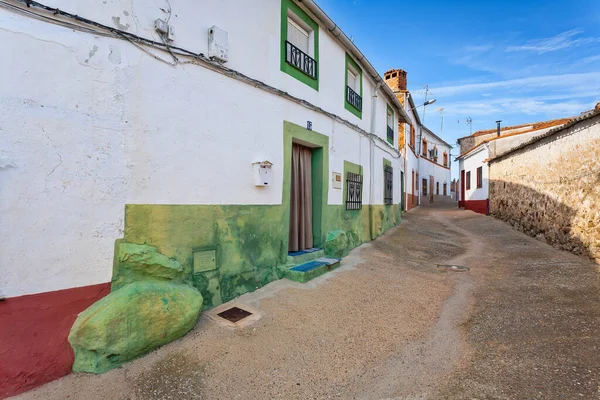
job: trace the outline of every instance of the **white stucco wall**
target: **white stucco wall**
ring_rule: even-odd
[[[409,145],[410,141],[410,124],[404,124],[405,145],[404,152],[406,159],[405,188],[405,192],[408,194],[418,195],[420,188],[418,184],[418,178],[419,160],[415,153],[416,149],[413,151]],[[415,145],[418,138],[418,129],[417,120],[415,114],[415,110],[410,110],[410,103],[405,92],[404,97],[404,104],[406,113],[410,119],[412,124],[415,128]],[[414,189],[413,191],[412,174],[413,170],[415,175]],[[409,202],[408,198],[404,200]]]
[[[497,156],[508,151],[517,146],[534,138],[535,137],[540,136],[552,129],[554,129],[558,126],[553,126],[551,127],[537,130],[513,136],[503,137],[489,142],[492,157]]]
[[[439,196],[443,195],[443,186],[445,182],[447,186],[446,196],[451,197],[450,188],[451,179],[450,160],[450,147],[435,136],[431,134],[425,128],[422,131],[419,162],[420,166],[419,188],[421,188],[423,179],[427,180],[429,195],[430,180],[433,175],[433,192],[436,196],[436,184],[439,183]],[[423,138],[428,142],[427,149],[429,150],[433,149],[435,145],[438,150],[438,159],[437,163],[427,157],[423,156],[422,142]],[[443,155],[445,151],[448,155],[448,168],[443,167]]]
[[[459,164],[460,171],[465,170],[465,178],[467,172],[471,172],[470,176],[471,182],[470,190],[467,190],[465,185],[465,200],[485,200],[489,198],[489,168],[488,163],[483,161],[489,158],[489,148],[484,144],[465,157]],[[482,187],[477,189],[477,168],[482,166]]]
[[[487,162],[483,164],[483,160],[500,155],[519,145],[545,133],[552,129],[556,128],[556,126],[542,129],[512,136],[501,137],[496,139],[492,136],[489,142],[481,144],[462,158],[459,162],[459,174],[464,168],[465,172],[471,171],[471,190],[465,190],[465,200],[484,200],[489,198],[488,179],[489,181],[489,166]],[[476,189],[476,168],[483,165],[483,188]],[[529,125],[528,127],[511,130],[508,134],[519,132],[527,128],[532,128]]]
[[[0,9],[0,52],[11,55],[0,66],[0,258],[0,293],[9,297],[106,282],[111,278],[114,240],[122,236],[125,203],[161,204],[281,204],[282,195],[283,161],[283,120],[303,126],[312,121],[313,131],[330,136],[330,171],[343,172],[344,159],[364,166],[364,203],[368,204],[369,182],[369,140],[349,127],[298,104],[195,65],[170,66],[154,59],[126,41],[91,35],[33,19]],[[318,92],[280,71],[279,45],[280,1],[262,0],[256,2],[171,0],[176,45],[207,53],[207,29],[214,24],[229,32],[230,58],[227,66],[268,83],[338,115],[368,131],[370,126],[372,84],[363,73],[363,119],[359,119],[344,108],[344,80],[345,50],[321,28],[320,35],[320,88]],[[155,37],[151,27],[156,18],[165,18],[163,1],[119,1],[85,4],[71,0],[53,0],[47,4],[113,26],[117,24],[144,37]],[[393,162],[395,177],[399,177],[405,161],[380,141],[374,152],[374,204],[383,204],[383,157]],[[269,188],[254,187],[251,162],[271,160],[275,177]],[[385,140],[387,99],[380,93],[376,100],[376,133]],[[342,190],[329,188],[329,204],[342,204]],[[400,184],[394,186],[394,203],[400,203]],[[155,52],[160,58],[169,59],[167,53]]]

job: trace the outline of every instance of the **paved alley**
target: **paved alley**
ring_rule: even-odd
[[[239,298],[234,302],[256,308],[261,313],[258,322],[234,331],[215,322],[204,312],[196,328],[183,338],[148,355],[102,375],[72,374],[23,395],[19,399],[334,399],[595,399],[600,395],[600,283],[597,265],[539,242],[490,217],[456,209],[454,202],[438,203],[406,213],[402,224],[374,241],[352,251],[339,269],[304,284],[280,280]],[[469,272],[447,272],[437,266],[445,263],[470,267]]]

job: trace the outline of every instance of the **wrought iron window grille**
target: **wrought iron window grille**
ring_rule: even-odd
[[[286,40],[286,62],[299,70],[313,79],[317,80],[317,61],[292,44],[292,43]]]
[[[358,110],[362,112],[362,97],[354,91],[351,87],[347,86],[346,100],[354,107]]]
[[[393,204],[393,167],[386,165],[384,168],[385,183],[384,192],[384,204],[389,205]]]
[[[346,210],[358,210],[362,209],[362,193],[363,179],[362,175],[350,172],[348,172],[346,181],[347,185]]]

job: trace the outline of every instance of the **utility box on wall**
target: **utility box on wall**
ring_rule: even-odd
[[[198,273],[215,270],[217,268],[216,259],[216,250],[204,250],[202,251],[197,251],[193,252],[193,273]]]
[[[208,41],[208,52],[209,58],[224,62],[228,62],[228,33],[221,29],[216,26],[212,26],[209,30]]]
[[[254,182],[255,186],[267,186],[271,185],[272,172],[271,169],[273,164],[267,160],[262,162],[257,162],[253,163],[254,173]]]
[[[337,172],[332,172],[332,188],[335,189],[341,189],[342,187],[342,174]]]

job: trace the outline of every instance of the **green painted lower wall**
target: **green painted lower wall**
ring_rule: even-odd
[[[124,238],[126,242],[155,246],[161,254],[178,260],[184,266],[184,270],[205,298],[203,309],[209,308],[230,300],[242,294],[256,289],[277,278],[276,267],[285,263],[287,256],[287,241],[281,240],[288,237],[288,223],[283,221],[283,206],[174,205],[127,205],[125,212],[125,231]],[[193,252],[211,247],[216,250],[216,270],[193,274]],[[123,277],[117,264],[113,276],[113,286],[120,284]]]
[[[263,286],[269,282],[281,278],[281,270],[277,267],[286,265],[288,250],[292,144],[296,142],[312,148],[313,214],[313,230],[315,246],[324,248],[328,256],[343,257],[353,248],[378,236],[401,221],[401,205],[364,205],[361,210],[346,210],[344,205],[327,205],[330,174],[329,167],[329,137],[289,122],[283,121],[284,155],[282,205],[155,205],[131,204],[126,206],[124,239],[120,239],[117,244],[122,242],[154,246],[160,254],[176,260],[183,265],[184,282],[189,282],[200,291],[204,300],[202,309],[208,309]],[[112,285],[113,290],[140,279],[137,272],[128,270],[115,256]],[[345,161],[344,170],[362,174],[362,166]],[[194,254],[205,263],[194,271]]]
[[[282,277],[278,267],[286,264],[288,250],[289,208],[284,206],[225,205],[126,205],[124,238],[118,241],[139,244],[145,244],[156,247],[158,252],[181,263],[188,280],[200,291],[204,299],[203,309],[208,309],[230,300],[244,293],[252,291]],[[378,236],[401,221],[400,205],[386,206],[382,205],[364,206],[362,210],[347,211],[343,205],[325,205],[322,211],[322,232],[321,243],[325,243],[329,232],[344,231],[348,239],[347,246],[341,251],[344,256],[354,247],[371,240],[369,214],[372,208],[374,219],[374,233]],[[193,274],[194,252],[214,248],[216,256],[216,269]],[[115,259],[113,275],[113,290],[137,279]]]

